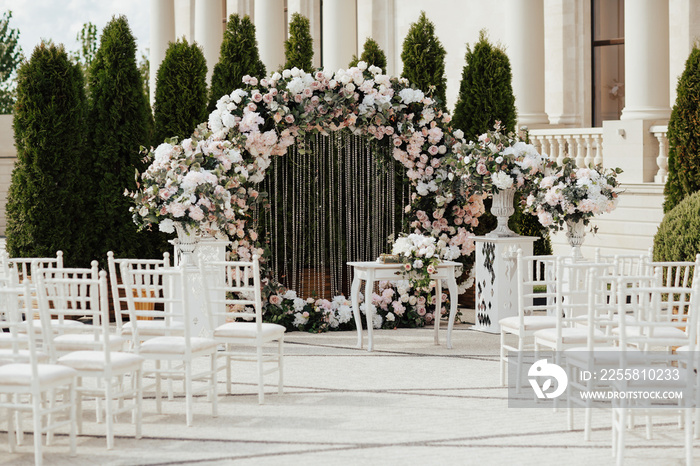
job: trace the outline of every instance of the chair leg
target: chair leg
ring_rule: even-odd
[[[264,377],[263,352],[262,345],[259,344],[257,347],[257,362],[258,376],[259,404],[264,404]]]
[[[212,416],[217,418],[218,414],[218,407],[217,384],[217,349],[210,355],[211,373],[210,379],[211,381],[211,392]]]
[[[155,361],[155,386],[156,406],[156,410],[158,414],[162,414],[161,386],[161,366],[160,361]],[[170,367],[170,364],[167,365]]]
[[[9,408],[7,410],[8,436],[9,453],[13,453],[15,451],[16,443],[15,421],[16,415],[17,413]],[[5,399],[9,399],[9,395],[6,395]]]
[[[107,444],[107,449],[109,450],[113,449],[114,445],[113,425],[114,421],[114,416],[112,411],[113,405],[112,380],[104,380],[105,384],[105,417]]]
[[[231,367],[232,359],[228,354],[225,359],[226,367],[226,389],[228,394],[232,394],[231,385]],[[230,345],[227,345],[227,351],[230,351],[231,349]]]
[[[143,398],[142,367],[134,372],[132,381],[132,385],[135,389],[135,414],[134,412],[135,419],[132,418],[136,428],[135,435],[136,440],[142,438],[142,400]]]
[[[70,384],[69,389],[68,396],[70,400],[69,415],[71,421],[70,424],[69,440],[70,450],[70,456],[76,456],[76,434],[77,426],[76,419],[78,408],[80,401],[78,398],[77,388],[74,384]]]
[[[278,394],[283,394],[284,387],[283,380],[283,371],[284,349],[284,345],[283,338],[278,339]]]
[[[41,412],[41,402],[39,398],[33,395],[32,394],[33,412],[34,449],[35,461],[35,465],[40,466],[43,464],[42,445],[42,426],[40,410]]]
[[[192,368],[191,361],[185,361],[185,386],[186,408],[186,424],[188,427],[192,426],[192,416],[193,418],[192,409]]]
[[[505,378],[506,380],[506,358],[504,345],[505,343],[505,331],[502,329],[500,333],[500,382],[501,386],[506,386]]]

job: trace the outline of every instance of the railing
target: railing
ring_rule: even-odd
[[[566,157],[574,159],[578,167],[603,164],[603,128],[561,128],[559,129],[539,129],[529,131],[530,140],[540,152],[546,153],[560,165]],[[658,140],[658,150],[656,160],[659,169],[654,177],[654,183],[665,184],[668,173],[668,156],[667,125],[656,125],[650,127],[650,133]]]
[[[578,167],[603,164],[603,128],[564,128],[562,129],[539,129],[529,131],[530,142],[540,151],[547,154],[560,165],[566,157],[574,159]]]
[[[668,125],[657,125],[651,127],[650,131],[657,140],[659,144],[659,149],[656,161],[659,168],[654,178],[654,182],[659,183],[665,183],[668,175],[668,144],[667,137]]]

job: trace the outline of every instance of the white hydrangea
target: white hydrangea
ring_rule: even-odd
[[[503,171],[499,171],[491,174],[491,178],[494,185],[500,190],[504,190],[509,188],[513,186],[513,179],[510,175]]]

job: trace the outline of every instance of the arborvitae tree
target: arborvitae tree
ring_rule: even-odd
[[[19,31],[9,27],[9,23],[12,16],[12,11],[6,11],[0,18],[0,58],[0,114],[7,114],[12,113],[12,109],[16,99],[16,93],[15,80],[16,72],[23,58],[22,48],[18,43],[19,35]]]
[[[481,30],[478,40],[473,49],[467,43],[467,49],[458,98],[454,112],[453,125],[464,132],[466,139],[474,141],[481,134],[493,129],[495,122],[500,121],[504,132],[511,132],[515,130],[516,116],[515,99],[512,88],[512,74],[509,60],[505,52],[500,48],[489,43],[485,31]]]
[[[100,45],[89,71],[91,100],[89,110],[89,147],[94,164],[92,207],[90,214],[94,225],[93,236],[96,240],[93,246],[95,259],[103,259],[111,249],[117,257],[143,257],[153,254],[144,234],[138,234],[129,209],[132,203],[124,194],[125,189],[135,190],[135,168],[142,172],[144,167],[140,150],[141,146],[149,146],[153,136],[153,121],[147,97],[144,93],[140,75],[136,62],[136,44],[125,16],[111,19],[103,30]]]
[[[664,205],[664,212],[668,212],[676,206],[681,200],[700,189],[700,50],[696,44],[686,62],[685,68],[679,79],[677,87],[677,96],[668,125],[668,140],[669,144],[668,165],[668,176],[664,191],[665,196]]]
[[[382,73],[386,75],[386,70],[387,62],[385,53],[381,49],[376,41],[368,37],[364,44],[362,53],[359,59],[354,55],[349,65],[350,67],[355,66],[361,61],[366,62],[368,66],[373,65],[382,69]]]
[[[208,107],[209,113],[216,108],[216,103],[220,97],[231,92],[236,89],[242,87],[242,79],[246,74],[261,79],[266,75],[266,67],[260,59],[255,33],[255,26],[247,15],[242,18],[236,14],[232,14],[229,18],[221,46],[219,62],[215,65],[212,76],[209,106]]]
[[[289,39],[284,42],[285,50],[285,57],[286,61],[284,67],[286,69],[290,69],[296,67],[310,73],[313,69],[313,40],[310,31],[310,23],[308,18],[298,13],[294,13],[289,24]]]
[[[9,191],[6,209],[7,219],[7,250],[12,257],[54,257],[58,249],[63,251],[66,266],[87,266],[91,258],[86,245],[94,232],[86,226],[82,193],[85,185],[92,176],[89,163],[85,156],[86,98],[82,72],[77,65],[72,64],[63,46],[41,44],[35,48],[29,61],[23,63],[18,70],[17,97],[13,124],[17,158]]]
[[[445,60],[446,52],[435,33],[435,25],[427,19],[425,12],[421,12],[419,20],[411,25],[404,41],[401,57],[403,62],[403,68],[402,77],[406,78],[419,89],[437,99],[444,108],[446,100],[446,93]]]
[[[190,137],[196,126],[207,119],[207,105],[208,99],[206,81],[207,70],[205,57],[196,43],[189,44],[184,37],[174,43],[170,43],[164,58],[157,72],[154,108],[155,130],[155,140],[156,144],[163,142],[167,138],[176,137],[180,140]]]

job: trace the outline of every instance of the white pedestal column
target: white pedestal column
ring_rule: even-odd
[[[202,261],[206,263],[214,261],[226,261],[226,249],[230,245],[229,241],[212,238],[204,238],[199,240],[195,251],[185,262],[176,240],[170,241],[174,246],[174,261],[175,267],[188,267],[187,296],[187,304],[190,315],[190,330],[192,336],[198,336],[207,337],[211,336],[213,329],[208,316],[205,295],[205,282],[215,278],[202,275],[197,265]],[[210,296],[209,301],[215,300],[222,301],[222,297]],[[225,323],[220,321],[212,323],[216,326]]]
[[[525,256],[532,255],[534,242],[539,238],[520,236],[514,237],[496,238],[481,236],[474,238],[476,244],[475,321],[475,329],[490,333],[500,333],[499,320],[506,317],[518,316],[517,269],[515,255],[518,249],[522,249]]]
[[[255,19],[256,33],[261,60],[263,61],[269,74],[277,71],[280,66],[284,65],[285,60],[284,51],[284,31],[285,27],[284,8],[284,4],[283,0],[255,0]]]
[[[323,68],[333,71],[340,69],[347,69],[353,55],[357,53],[357,29],[356,6],[355,0],[324,0],[323,5],[322,17],[323,25]]]
[[[221,43],[223,38],[224,21],[223,14],[222,3],[217,0],[195,0],[195,22],[194,39],[201,48],[205,57],[208,69],[207,74],[207,84],[211,84],[211,77],[214,67],[219,61]]]
[[[157,72],[164,57],[169,43],[175,40],[175,31],[174,0],[150,0],[150,43],[149,96],[151,107],[154,104]]]
[[[667,120],[670,116],[669,89],[669,17],[668,0],[626,0],[624,14],[625,42],[625,106],[620,117],[624,120]]]
[[[510,60],[513,77],[512,83],[515,96],[518,116],[518,125],[541,125],[549,123],[545,110],[544,28],[544,11],[543,0],[508,0],[504,2],[506,39],[508,47],[506,52]]]

